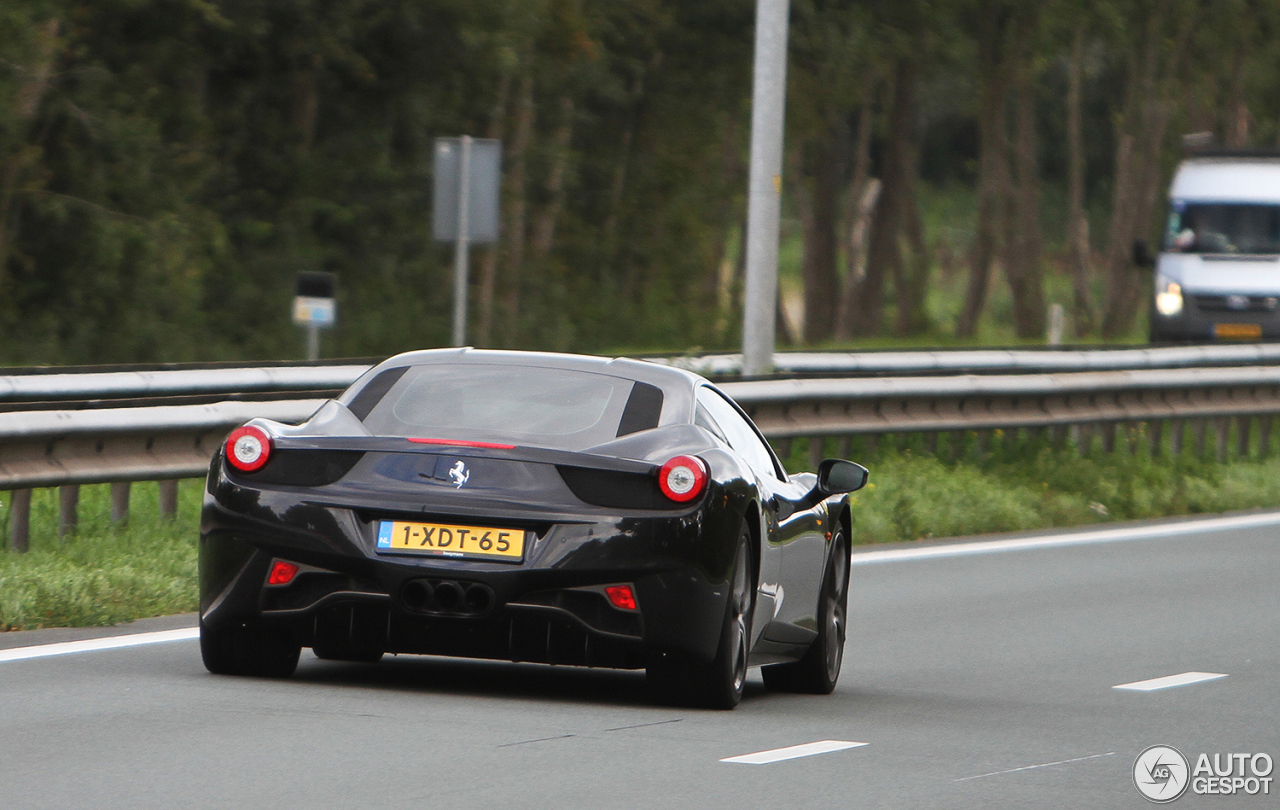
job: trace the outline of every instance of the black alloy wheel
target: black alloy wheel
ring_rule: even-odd
[[[739,539],[729,580],[729,592],[716,656],[708,663],[692,663],[667,657],[649,666],[646,671],[651,689],[658,700],[711,709],[729,710],[735,708],[742,698],[747,673],[755,588],[747,531],[744,527]]]
[[[294,675],[302,647],[285,631],[252,623],[234,623],[215,629],[205,624],[202,617],[200,624],[200,642],[202,658],[207,669],[213,674],[287,678]]]
[[[761,669],[766,687],[773,691],[796,692],[814,694],[829,694],[834,690],[841,669],[845,644],[849,577],[849,551],[842,530],[837,530],[832,542],[832,551],[823,582],[819,603],[820,616],[817,636],[803,658],[794,663],[766,666]]]

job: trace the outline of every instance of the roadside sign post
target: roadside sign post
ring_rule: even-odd
[[[454,346],[464,346],[466,337],[467,297],[469,277],[469,234],[468,209],[470,185],[470,157],[472,138],[464,135],[461,139],[458,204],[458,228],[455,243],[454,274],[454,299],[452,341]]]
[[[501,171],[501,141],[493,139],[480,139],[463,136],[459,138],[437,138],[435,149],[433,199],[433,236],[436,241],[454,241],[453,315],[452,345],[463,346],[466,342],[466,324],[468,308],[469,248],[472,243],[490,244],[497,241],[499,224],[499,198]]]
[[[296,284],[296,292],[293,308],[293,322],[304,327],[306,331],[307,359],[311,361],[319,359],[319,329],[333,327],[336,317],[336,289],[337,279],[334,273],[305,271],[298,274]]]

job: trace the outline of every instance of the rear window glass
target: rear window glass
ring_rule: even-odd
[[[581,450],[613,440],[620,434],[634,388],[656,390],[649,386],[611,375],[569,369],[481,364],[433,364],[408,368],[362,420],[374,435],[490,441],[573,450]],[[654,410],[650,427],[656,426],[658,413]],[[633,422],[634,404],[626,422]]]

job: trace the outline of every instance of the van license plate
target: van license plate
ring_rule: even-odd
[[[1262,335],[1262,330],[1260,324],[1241,324],[1221,323],[1214,326],[1214,338],[1225,339],[1259,339]]]

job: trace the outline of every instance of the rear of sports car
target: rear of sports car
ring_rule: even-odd
[[[740,492],[709,474],[718,452],[689,420],[682,379],[641,364],[576,367],[550,358],[537,366],[496,353],[425,352],[388,361],[299,427],[256,420],[234,432],[210,467],[203,515],[200,556],[202,648],[211,671],[283,675],[293,671],[299,647],[311,647],[321,658],[375,660],[384,653],[416,653],[637,669],[668,653],[703,661],[715,655],[726,607],[726,584],[742,522]]]

